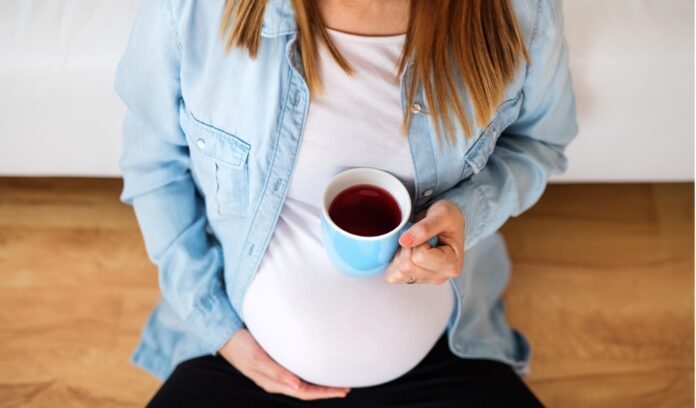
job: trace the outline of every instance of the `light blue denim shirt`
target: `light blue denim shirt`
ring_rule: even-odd
[[[291,0],[269,0],[264,15],[259,56],[252,60],[241,48],[225,53],[218,29],[224,0],[141,0],[129,44],[118,66],[115,89],[129,109],[123,125],[124,148],[120,164],[125,181],[121,199],[134,207],[150,258],[157,265],[163,298],[149,318],[132,361],[164,380],[182,360],[215,353],[244,324],[239,313],[246,290],[263,257],[290,184],[310,102],[296,39],[296,28]],[[483,126],[475,126],[472,139],[457,128],[457,145],[438,144],[428,107],[421,92],[412,106],[406,106],[403,79],[412,72],[410,64],[402,77],[402,109],[415,112],[407,135],[415,171],[414,213],[441,198],[455,202],[465,215],[466,242],[462,274],[448,281],[456,294],[456,305],[447,327],[450,350],[461,358],[485,358],[507,362],[522,374],[528,367],[530,348],[524,337],[505,322],[501,294],[507,284],[510,266],[504,242],[497,231],[510,216],[517,216],[538,201],[550,176],[566,169],[565,147],[576,135],[575,105],[568,65],[560,2],[549,0],[511,0],[532,62],[520,66],[494,116]]]

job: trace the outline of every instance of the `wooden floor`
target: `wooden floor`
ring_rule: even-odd
[[[509,320],[528,335],[533,347],[532,373],[526,381],[547,405],[554,407],[693,407],[694,329],[693,184],[551,185],[537,206],[503,228],[514,263],[512,283],[506,295]],[[128,363],[141,326],[158,296],[155,268],[148,262],[132,211],[117,201],[121,186],[120,180],[34,179],[0,179],[0,406],[142,406],[159,386],[156,380]]]

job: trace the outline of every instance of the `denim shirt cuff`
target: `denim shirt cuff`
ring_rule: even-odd
[[[199,303],[195,308],[193,313],[186,319],[186,323],[197,336],[210,354],[215,354],[230,338],[237,331],[245,326],[239,316],[228,301],[224,292],[208,297],[207,301]]]
[[[438,195],[434,200],[448,200],[455,204],[463,212],[465,223],[465,235],[464,250],[466,251],[477,243],[483,236],[483,228],[489,221],[490,204],[486,198],[482,188],[471,178],[462,182],[456,186]]]

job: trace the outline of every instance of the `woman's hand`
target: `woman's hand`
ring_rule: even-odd
[[[457,277],[461,272],[463,262],[465,221],[462,213],[458,206],[447,200],[439,200],[432,204],[423,212],[417,214],[418,221],[400,236],[399,242],[401,246],[395,255],[385,274],[385,279],[391,283],[406,283],[412,277],[417,279],[415,283],[425,283],[442,284],[449,278]],[[438,236],[439,246],[431,247],[427,241],[434,236]]]
[[[261,347],[246,328],[242,328],[235,333],[219,351],[224,358],[238,370],[253,381],[261,388],[269,393],[278,393],[304,400],[310,400],[330,398],[343,398],[351,388],[338,388],[315,385],[303,381],[297,376],[274,361]]]

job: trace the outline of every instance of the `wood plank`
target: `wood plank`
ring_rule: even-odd
[[[514,266],[510,285],[506,293],[508,320],[526,334],[533,347],[532,373],[525,379],[544,402],[553,407],[616,406],[647,407],[680,407],[693,405],[694,184],[626,184],[552,185],[533,209],[511,220],[502,228]],[[142,406],[157,389],[159,382],[128,362],[146,317],[159,297],[155,268],[147,258],[132,209],[118,201],[122,181],[103,179],[44,179],[0,178],[0,406]]]

